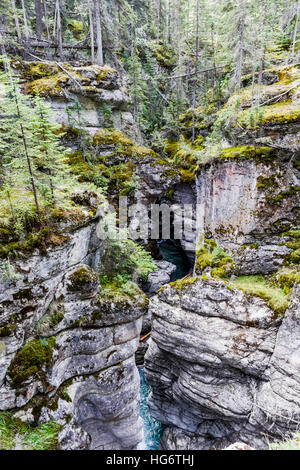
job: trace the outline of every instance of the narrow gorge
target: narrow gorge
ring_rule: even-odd
[[[212,40],[206,37],[206,20],[213,18],[213,6],[196,0],[173,9],[162,0],[156,10],[160,23],[156,30],[144,10],[155,2],[126,2],[126,9],[106,1],[95,3],[86,20],[82,8],[55,9],[55,23],[61,13],[65,35],[44,45],[41,35],[32,42],[22,29],[20,43],[11,37],[17,17],[0,10],[0,252],[0,450],[179,450],[223,450],[236,443],[257,450],[273,449],[291,440],[299,450],[300,398],[300,79],[297,7],[285,27],[285,38],[296,34],[294,43],[275,36],[263,44],[261,60],[253,65],[253,55],[240,64],[219,41],[223,38],[221,23]],[[100,44],[87,56],[98,7],[102,19],[105,63],[99,63]],[[253,30],[257,11],[241,0],[238,12],[219,1],[220,15],[247,13]],[[270,9],[263,25],[282,20],[282,4],[274,11]],[[27,5],[32,31],[39,26],[30,0]],[[43,12],[42,29],[49,28]],[[119,12],[129,16],[124,25]],[[14,6],[20,18],[21,5]],[[180,24],[182,39],[175,31]],[[231,63],[222,65],[224,55]]]

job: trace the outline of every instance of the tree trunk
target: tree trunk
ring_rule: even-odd
[[[24,24],[24,28],[26,43],[29,39],[29,32],[27,20],[25,4],[24,5],[24,0],[21,0],[23,15]]]
[[[168,5],[167,22],[167,40],[170,45],[171,41],[171,0],[168,0]]]
[[[95,61],[95,53],[94,34],[94,21],[91,2],[92,1],[88,0],[89,21],[90,25],[90,32],[91,50],[91,61],[94,65]]]
[[[240,0],[239,5],[239,18],[237,27],[239,36],[237,48],[237,59],[235,77],[236,85],[241,89],[241,82],[243,67],[244,58],[245,40],[246,17],[246,7],[245,0]]]
[[[198,70],[199,50],[199,16],[200,4],[200,0],[197,0],[196,7],[196,36],[195,57],[195,77],[196,77],[193,83],[193,101],[192,105],[193,109],[192,122],[192,143],[194,146],[195,138],[195,118],[196,96],[196,92],[197,74]]]
[[[257,102],[258,106],[260,104],[261,96],[261,88],[263,76],[264,65],[265,61],[266,45],[267,39],[266,34],[266,28],[268,9],[268,1],[264,1],[263,6],[263,18],[262,27],[263,35],[262,40],[260,57],[259,64],[258,88],[258,93]]]
[[[48,14],[46,0],[43,0],[44,9],[44,13],[45,23],[47,35],[47,40],[50,41],[50,36],[49,25]]]
[[[62,38],[61,19],[60,4],[60,0],[57,0],[56,3],[56,10],[57,28],[57,35],[58,53],[60,58],[62,61],[63,55]]]
[[[35,0],[35,5],[36,23],[36,33],[38,38],[41,39],[43,35],[43,16],[42,5],[41,0]]]
[[[0,52],[3,57],[4,57],[3,62],[4,69],[7,74],[8,70],[8,66],[7,63],[5,59],[6,55],[6,52],[4,42],[5,44],[4,38],[1,32],[0,33]]]
[[[297,8],[296,19],[295,27],[294,31],[293,44],[292,51],[291,62],[295,61],[294,60],[295,50],[297,36],[298,28],[299,19],[300,5],[300,0],[298,0]]]
[[[20,43],[21,41],[21,32],[19,20],[17,11],[15,3],[15,0],[11,0],[11,2],[13,13],[16,29],[18,40]]]
[[[162,29],[162,2],[161,0],[157,0],[157,6],[156,4],[157,12],[157,16],[158,34],[158,39],[162,38],[161,37]]]
[[[3,64],[5,72],[8,72],[8,65],[5,59],[6,55],[5,44],[5,36],[1,31],[4,31],[4,24],[3,17],[0,15],[0,52],[3,57]]]
[[[97,52],[97,64],[101,66],[103,66],[103,54],[102,33],[101,18],[100,11],[99,0],[94,0],[95,13],[96,23],[96,32]]]

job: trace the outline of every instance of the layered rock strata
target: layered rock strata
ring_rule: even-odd
[[[275,318],[273,312],[263,300],[248,296],[220,281],[196,278],[181,285],[168,286],[162,289],[157,296],[151,299],[150,310],[154,318],[151,342],[146,357],[146,374],[153,391],[150,401],[151,414],[166,426],[161,443],[161,448],[174,450],[193,449],[221,449],[238,441],[259,449],[268,448],[268,440],[282,439],[282,435],[296,430],[299,423],[299,385],[300,379],[299,356],[300,327],[299,318],[299,288],[295,290],[290,307],[283,318]]]

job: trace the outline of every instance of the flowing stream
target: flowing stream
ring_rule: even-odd
[[[172,275],[171,282],[182,278],[189,274],[191,266],[189,260],[181,246],[179,242],[175,240],[169,239],[171,240],[162,240],[158,242],[159,249],[164,259],[165,260],[177,266],[176,272]]]
[[[151,417],[148,402],[148,398],[151,393],[151,387],[147,382],[145,376],[144,367],[139,366],[138,368],[140,376],[140,414],[144,422],[144,439],[143,448],[147,450],[157,450],[158,448],[163,429],[162,424]],[[190,272],[190,263],[180,244],[175,240],[162,240],[158,242],[160,251],[164,259],[174,264],[177,268],[172,277],[171,282],[182,278]]]
[[[151,388],[147,382],[145,377],[144,368],[139,366],[140,382],[140,394],[141,398],[140,409],[140,414],[144,421],[144,440],[145,438],[144,447],[147,450],[157,450],[158,448],[162,432],[162,427],[161,423],[152,418],[149,411],[148,398],[151,392]]]

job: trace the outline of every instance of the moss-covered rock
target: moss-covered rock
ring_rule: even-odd
[[[139,179],[136,173],[136,170],[139,164],[150,161],[153,165],[158,164],[159,158],[157,154],[151,149],[137,145],[130,139],[120,132],[113,129],[100,129],[94,136],[91,144],[87,150],[83,151],[79,150],[68,155],[68,160],[72,173],[79,176],[79,182],[92,182],[98,187],[102,188],[104,192],[114,197],[121,195],[125,195],[132,196],[139,185]]]
[[[69,76],[63,73],[59,73],[55,75],[48,78],[43,78],[26,83],[23,87],[24,92],[34,95],[45,97],[61,97],[65,96],[63,90],[63,86],[70,80]]]
[[[153,42],[152,45],[153,52],[152,53],[153,57],[156,59],[160,66],[167,69],[171,69],[175,66],[176,62],[176,57],[175,53],[173,49],[170,45],[166,44],[165,44],[160,41],[161,42]]]
[[[196,251],[195,273],[202,273],[209,270],[211,276],[217,278],[224,278],[229,276],[232,272],[234,265],[231,256],[219,246],[217,244],[214,239],[204,239],[203,243],[198,244]]]
[[[11,379],[13,388],[19,388],[21,384],[30,378],[30,377],[40,375],[41,379],[42,369],[40,368],[50,366],[53,353],[56,342],[54,337],[47,339],[35,339],[28,342],[16,355],[10,364],[8,372]]]
[[[154,151],[148,148],[141,146],[135,145],[133,141],[120,132],[113,129],[101,129],[94,135],[93,142],[94,145],[100,147],[104,147],[108,145],[113,145],[115,151],[119,154],[134,158],[155,157],[157,156]]]
[[[68,278],[68,287],[69,291],[80,291],[85,290],[89,291],[97,286],[99,280],[98,276],[93,269],[88,266],[82,265],[77,268]]]
[[[300,121],[300,113],[299,106],[298,102],[294,102],[291,100],[286,100],[281,102],[270,105],[263,106],[263,114],[260,123],[261,124],[250,126],[254,129],[262,125],[267,124],[274,124],[281,123],[286,124]],[[246,110],[239,114],[238,121],[241,125],[245,125],[246,122],[248,122],[248,116],[250,111]]]
[[[30,256],[35,249],[39,249],[41,254],[47,254],[47,248],[51,246],[59,246],[69,241],[69,237],[65,235],[57,233],[52,231],[48,228],[44,228],[37,232],[34,232],[27,234],[26,238],[22,240],[8,243],[9,244],[0,245],[0,258],[16,258],[21,255]]]
[[[24,92],[34,95],[38,95],[48,97],[66,97],[68,91],[79,93],[83,95],[100,94],[102,89],[112,90],[118,88],[118,75],[115,70],[107,66],[102,67],[97,65],[81,66],[78,67],[72,66],[68,63],[61,64],[53,63],[26,62],[18,61],[14,66],[23,79],[27,81],[23,85]]]
[[[256,159],[262,161],[273,161],[276,157],[276,151],[270,147],[264,146],[258,146],[256,147],[252,145],[242,145],[240,146],[232,147],[221,150],[219,159],[223,160],[230,159],[242,159],[240,160]]]
[[[296,284],[300,283],[300,268],[287,267],[281,269],[271,277],[271,283],[276,286],[278,286],[283,290],[286,295],[289,295],[292,291]]]
[[[279,283],[276,285],[272,284],[272,280],[260,275],[242,276],[235,278],[235,280],[231,281],[230,285],[237,287],[247,294],[259,297],[266,301],[271,309],[273,310],[276,316],[284,314],[289,306],[289,296]]]
[[[179,291],[181,291],[187,289],[188,289],[188,287],[194,284],[199,278],[199,276],[194,276],[196,277],[190,277],[178,280],[169,284],[171,287]],[[160,290],[160,291],[164,289],[165,286],[163,286]]]
[[[98,309],[94,311],[93,316],[94,321],[115,309],[125,313],[135,308],[143,311],[147,308],[149,301],[147,297],[136,284],[130,281],[121,283],[115,280],[109,281],[104,284],[100,293],[97,304]]]
[[[67,23],[68,27],[71,32],[73,37],[77,40],[79,40],[83,39],[84,35],[84,26],[82,22],[74,19],[68,19]]]

